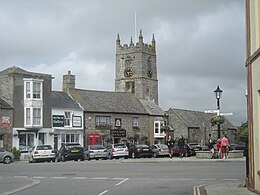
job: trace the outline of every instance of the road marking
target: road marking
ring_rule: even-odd
[[[217,179],[215,178],[203,178],[199,180],[203,181],[215,181]]]
[[[18,178],[21,179],[19,178],[24,179],[29,177],[27,176],[14,176],[14,178]]]
[[[74,180],[79,179],[80,180],[87,179],[87,177],[73,177],[70,179],[76,179]]]
[[[106,190],[104,191],[97,195],[102,195],[108,192],[108,190]]]
[[[117,186],[127,181],[128,179],[129,181],[129,178],[125,178],[125,179],[116,184],[116,186]]]
[[[105,180],[109,178],[106,177],[95,177],[91,179],[100,180]]]
[[[57,179],[67,179],[67,177],[52,177],[50,178]]]
[[[27,185],[25,185],[21,187],[15,189],[8,192],[1,193],[0,195],[10,195],[16,193],[20,191],[23,191],[24,190],[32,187],[39,184],[41,182],[38,180],[27,178],[28,180],[32,181],[32,183]],[[21,177],[19,178],[23,178],[25,177]]]
[[[206,185],[204,183],[203,185],[195,186],[193,188],[193,194],[196,195],[200,195],[200,188]]]
[[[228,179],[224,179],[224,181],[238,181],[240,179],[230,178],[226,178]]]
[[[47,177],[38,176],[34,176],[31,178],[38,179],[42,179]]]

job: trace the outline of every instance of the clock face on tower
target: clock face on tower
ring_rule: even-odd
[[[125,68],[124,72],[124,76],[127,77],[132,77],[133,75],[133,71],[131,67],[126,67],[128,68]]]

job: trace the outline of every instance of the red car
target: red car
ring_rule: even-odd
[[[183,156],[190,157],[188,156],[192,156],[191,155],[190,147],[186,144],[185,144],[183,152]],[[179,156],[179,149],[177,143],[175,143],[173,149],[173,155],[175,156]]]

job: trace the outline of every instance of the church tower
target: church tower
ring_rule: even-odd
[[[151,44],[145,44],[143,41],[142,31],[140,30],[139,38],[139,42],[134,44],[131,37],[129,46],[128,44],[120,45],[120,38],[119,34],[117,35],[116,46],[116,55],[115,88],[115,92],[130,92],[134,94],[139,99],[148,99],[157,103],[158,105],[158,85],[157,74],[156,51],[156,43],[153,35],[152,39]]]

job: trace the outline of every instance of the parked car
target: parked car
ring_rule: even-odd
[[[183,152],[183,156],[189,157],[190,155],[191,157],[191,153],[190,148],[188,144],[185,144]],[[179,156],[179,149],[177,143],[175,143],[173,149],[173,155],[175,156]]]
[[[3,162],[5,164],[9,164],[14,161],[14,155],[10,152],[6,151],[2,148],[0,148],[0,162]]]
[[[135,145],[130,145],[128,149],[129,149],[129,156],[133,158],[140,157],[153,157],[154,153],[152,149],[152,147],[151,149],[148,145],[142,144],[139,144]]]
[[[230,144],[229,149],[229,151],[236,150],[243,150],[243,155],[246,156],[246,144],[244,143],[240,143],[242,144]]]
[[[37,146],[32,147],[34,148],[29,149],[28,156],[29,163],[40,161],[42,162],[46,161],[50,162],[51,161],[55,162],[55,151],[52,147],[51,145],[39,145]]]
[[[154,153],[153,155],[156,159],[156,157],[165,156],[169,156],[169,150],[167,145],[163,144],[153,144],[155,145],[151,145],[151,147]]]
[[[59,163],[60,161],[64,162],[68,160],[73,160],[78,161],[80,159],[82,161],[86,160],[85,159],[84,152],[84,148],[78,143],[67,143],[69,144],[65,144],[58,150],[56,158]]]
[[[108,157],[107,149],[102,145],[88,145],[85,149],[84,153],[85,157],[85,159],[89,160],[94,159],[98,160],[99,159],[107,159]]]
[[[202,147],[197,143],[188,143],[187,145],[189,146],[190,150],[190,155],[196,155],[196,151],[201,151],[202,149]]]
[[[128,147],[124,144],[118,143],[120,144],[111,144],[107,146],[107,154],[109,159],[124,157],[124,158],[128,158],[129,154],[129,152]]]

